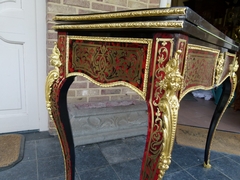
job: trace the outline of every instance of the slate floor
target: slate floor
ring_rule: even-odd
[[[138,180],[141,166],[141,160],[144,148],[145,140],[145,135],[135,137],[111,141],[76,147],[76,167],[75,180]],[[49,136],[48,132],[42,132],[40,133],[32,133],[24,134],[26,139],[25,146],[24,157],[22,161],[10,169],[4,171],[0,171],[0,180],[64,180],[64,165],[60,145],[57,137]],[[208,169],[202,168],[204,149],[198,149],[175,144],[172,155],[172,162],[169,169],[162,180],[240,180],[240,156],[215,152],[211,152],[211,162],[212,168]],[[215,107],[214,102],[197,99],[198,100],[182,101],[179,116],[179,123],[204,127],[208,127]],[[240,133],[240,111],[235,111],[230,108],[228,108],[219,125],[219,129]]]
[[[138,136],[136,137],[122,139],[83,146],[76,147],[76,167],[75,180],[138,180],[141,164],[141,159],[143,152],[145,140],[145,136]],[[64,180],[64,171],[63,160],[59,143],[58,138],[49,136],[47,132],[43,132],[41,133],[37,133],[25,134],[26,139],[25,146],[25,153],[22,161],[10,169],[0,172],[0,180]],[[203,150],[182,146],[175,144],[172,156],[172,162],[170,168],[165,175],[164,180],[234,180],[238,180],[240,177],[240,156],[233,155],[215,152],[211,152],[211,159],[212,169],[207,169],[203,168]]]

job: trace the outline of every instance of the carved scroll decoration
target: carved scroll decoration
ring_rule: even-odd
[[[238,69],[239,68],[238,59],[236,56],[232,64],[229,65],[229,69],[231,73],[231,76],[233,76]]]
[[[159,122],[163,136],[161,151],[162,150],[161,156],[159,160],[158,168],[160,171],[158,179],[162,179],[171,162],[171,154],[173,146],[175,135],[177,120],[178,115],[179,103],[178,99],[175,93],[180,90],[183,84],[183,78],[179,71],[179,55],[181,54],[181,50],[178,50],[175,54],[173,58],[169,60],[164,69],[162,69],[165,74],[164,80],[160,81],[158,85],[163,96],[159,102],[153,101],[153,105],[157,107],[156,117],[155,122]]]
[[[45,96],[46,104],[49,114],[50,118],[53,120],[51,105],[50,94],[52,90],[52,86],[54,82],[59,76],[59,68],[62,64],[60,60],[60,52],[58,48],[56,43],[52,51],[52,53],[50,59],[50,64],[55,67],[54,68],[52,71],[50,71],[47,77],[45,87]]]
[[[217,64],[216,71],[215,80],[216,84],[218,84],[222,75],[223,70],[224,66],[224,57],[223,53],[220,53],[218,59],[217,60]]]
[[[238,57],[235,57],[232,63],[232,64],[229,65],[230,76],[232,81],[232,88],[231,92],[232,92],[230,95],[228,102],[228,104],[229,104],[234,96],[234,94],[237,84],[237,78],[236,71],[238,70],[239,66],[238,61]]]

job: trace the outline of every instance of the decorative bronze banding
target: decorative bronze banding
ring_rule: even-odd
[[[172,9],[167,8],[165,9],[160,9],[144,10],[132,11],[122,12],[108,13],[84,15],[77,16],[71,15],[73,16],[63,16],[65,15],[55,16],[53,19],[53,20],[58,21],[77,21],[96,20],[110,19],[123,18],[144,17],[163,16],[171,16],[175,15],[177,16],[186,14],[186,8],[170,8]]]
[[[172,28],[170,29],[179,28],[183,28],[184,21],[155,21],[147,22],[144,21],[140,22],[128,22],[114,23],[110,23],[92,24],[83,24],[61,25],[57,25],[53,26],[53,29],[57,30],[58,29],[98,29],[124,29],[135,28],[133,29],[140,28]]]

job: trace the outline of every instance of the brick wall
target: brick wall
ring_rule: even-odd
[[[47,0],[47,48],[48,62],[52,51],[53,46],[56,41],[57,35],[55,31],[51,28],[54,24],[52,18],[57,14],[79,14],[100,12],[117,11],[135,9],[154,8],[159,7],[159,0]],[[138,100],[142,98],[129,88],[120,86],[116,87],[106,88],[108,89],[102,88],[92,83],[86,79],[82,77],[76,77],[68,92],[68,101],[71,102],[83,103],[92,102],[104,101],[129,100]],[[49,121],[49,130],[50,134],[55,134],[53,122]],[[48,70],[51,70],[52,67],[49,66]]]

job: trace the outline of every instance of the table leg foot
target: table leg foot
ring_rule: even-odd
[[[211,165],[208,161],[206,165],[205,161],[203,165],[204,167],[205,168],[210,169],[211,167]]]

